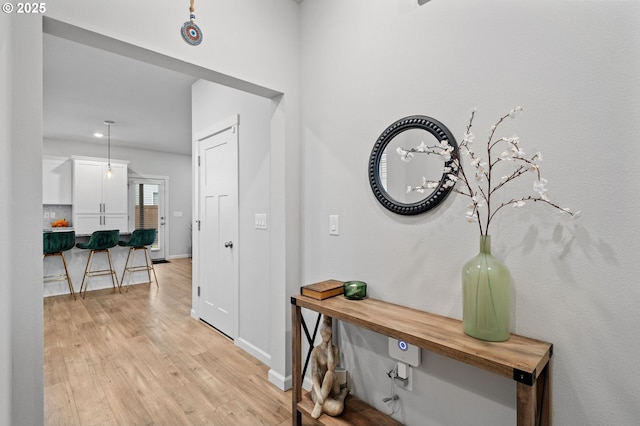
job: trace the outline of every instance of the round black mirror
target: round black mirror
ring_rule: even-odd
[[[368,167],[369,181],[374,195],[383,206],[394,213],[405,215],[416,215],[427,211],[435,207],[447,197],[453,188],[452,181],[447,175],[458,173],[453,166],[453,158],[458,158],[458,146],[451,132],[440,122],[430,117],[417,115],[403,118],[388,126],[377,140],[371,152]]]

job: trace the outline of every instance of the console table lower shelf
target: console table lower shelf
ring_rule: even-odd
[[[351,396],[345,402],[345,414],[336,418],[324,415],[315,421],[309,416],[313,407],[310,397],[302,395],[303,366],[302,351],[302,328],[311,344],[313,338],[308,331],[302,315],[303,308],[395,338],[441,355],[517,381],[516,392],[517,426],[551,426],[551,362],[553,344],[514,334],[505,342],[487,342],[475,339],[464,334],[461,321],[370,298],[363,300],[355,301],[339,296],[318,300],[300,295],[291,297],[292,312],[292,422],[294,426],[302,424],[302,413],[315,424],[334,425],[396,425],[400,423]]]
[[[374,425],[379,426],[398,426],[403,424],[377,410],[352,395],[347,396],[343,413],[339,416],[333,417],[324,414],[317,419],[312,419],[311,414],[314,404],[308,391],[302,397],[301,401],[297,403],[297,411],[303,415],[312,425],[337,426],[357,425],[368,426]]]

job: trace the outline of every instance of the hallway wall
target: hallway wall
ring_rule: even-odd
[[[640,145],[635,142],[640,126],[636,115],[640,108],[640,2],[583,1],[430,1],[421,6],[415,1],[305,0],[302,4],[302,129],[304,149],[303,282],[309,283],[329,278],[365,280],[373,297],[461,319],[461,266],[478,251],[478,227],[465,219],[469,199],[454,193],[440,207],[417,217],[402,217],[386,211],[374,198],[367,179],[367,164],[374,142],[388,125],[400,118],[420,113],[442,121],[461,142],[471,108],[477,107],[474,147],[481,150],[493,122],[519,104],[525,111],[502,127],[499,136],[518,136],[526,153],[543,152],[542,174],[548,181],[548,196],[562,206],[584,211],[581,220],[572,221],[544,205],[529,205],[517,211],[510,207],[498,213],[491,229],[493,252],[509,266],[514,280],[512,331],[554,343],[553,410],[555,425],[633,425],[640,415],[636,400],[640,385],[629,372],[637,365],[640,288],[637,284],[640,227],[637,222]],[[515,423],[515,383],[424,351],[422,364],[414,373],[413,392],[400,390],[395,417],[409,425],[511,425]],[[340,328],[343,359],[354,378],[354,392],[386,413],[393,408],[381,401],[391,393],[387,372],[395,363],[388,355],[387,338],[352,327]],[[511,187],[517,194],[531,194],[533,176],[524,176]],[[328,215],[340,215],[340,237],[328,235]]]

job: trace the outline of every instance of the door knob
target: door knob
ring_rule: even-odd
[[[228,241],[224,243],[224,247],[228,248],[232,248],[233,247],[233,243],[232,241]]]

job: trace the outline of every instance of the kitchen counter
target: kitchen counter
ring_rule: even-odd
[[[53,228],[43,228],[43,232],[65,232],[74,231],[74,227],[57,227]],[[90,237],[92,235],[90,234],[76,234],[76,238],[86,237]],[[131,235],[131,232],[126,231],[128,232],[120,232],[120,236],[127,236]]]

